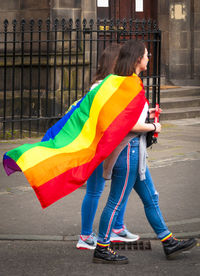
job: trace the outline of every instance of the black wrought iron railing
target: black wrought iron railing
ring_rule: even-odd
[[[11,23],[6,19],[0,27],[0,139],[19,138],[26,136],[30,137],[42,135],[55,121],[62,117],[65,112],[72,103],[83,96],[89,89],[93,75],[96,70],[99,58],[103,49],[111,43],[123,43],[127,40],[132,39],[142,39],[146,44],[148,51],[152,56],[150,59],[147,71],[141,76],[146,89],[146,95],[153,107],[155,103],[160,101],[160,67],[161,45],[161,33],[155,22],[148,21],[130,20],[117,21],[115,25],[112,20],[99,21],[95,22],[91,19],[88,23],[85,19],[81,22],[78,18],[76,21],[63,19],[59,21],[56,19],[53,23],[50,19],[26,22],[24,19],[18,22],[14,19]]]

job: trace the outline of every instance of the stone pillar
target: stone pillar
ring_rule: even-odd
[[[199,32],[199,20],[197,20],[200,10],[200,5],[198,0],[184,0],[180,2],[179,0],[158,0],[158,20],[159,26],[162,31],[162,74],[166,74],[167,80],[173,84],[178,85],[196,85],[200,84],[199,77],[199,59],[195,58],[199,56],[200,45]]]
[[[88,20],[92,19],[96,22],[96,1],[92,0],[51,0],[50,3],[51,19],[58,18],[68,18],[66,19],[72,18],[74,22],[78,17],[81,21],[84,18]]]
[[[93,28],[94,30],[96,28],[97,14],[97,1],[95,0],[81,0],[81,20],[86,19],[87,21],[87,27],[89,27],[89,21],[92,19],[94,21]],[[92,44],[92,75],[95,73],[96,69],[96,61],[97,51],[96,53],[97,46],[96,37],[96,33],[93,33],[93,40],[94,40]],[[90,46],[88,41],[86,44],[85,55],[87,60],[88,59],[89,61],[90,50]]]
[[[191,79],[191,66],[193,62],[191,58],[193,54],[193,48],[191,48],[191,31],[192,33],[190,22],[191,12],[190,8],[189,1],[186,0],[181,3],[178,1],[170,1],[169,12],[169,26],[170,30],[169,35],[170,46],[169,51],[169,78],[173,83],[177,83],[179,79],[180,80]]]
[[[194,0],[194,23],[193,21],[194,27],[194,78],[200,80],[200,1],[198,0]]]
[[[55,18],[62,19],[60,18],[65,18],[67,19],[72,18],[74,22],[76,19],[81,17],[81,0],[51,0],[50,3],[50,18],[54,20]]]
[[[158,25],[160,29],[162,32],[162,41],[161,50],[162,48],[161,55],[161,75],[167,79],[168,81],[169,79],[169,1],[167,0],[158,0]]]
[[[95,22],[97,18],[97,12],[96,1],[94,0],[81,0],[82,19],[84,18],[88,20],[93,19]]]

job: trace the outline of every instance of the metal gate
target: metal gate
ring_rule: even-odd
[[[161,43],[161,33],[155,22],[143,20],[128,20],[118,21],[114,24],[113,20],[104,20],[95,22],[91,19],[88,23],[85,19],[82,22],[78,19],[75,21],[63,19],[59,21],[57,19],[52,23],[48,18],[46,21],[38,20],[37,22],[33,20],[29,22],[22,21],[18,22],[15,20],[9,23],[6,19],[0,29],[0,139],[13,139],[18,138],[40,136],[57,120],[62,117],[70,105],[76,100],[82,97],[89,89],[93,74],[96,70],[101,52],[106,46],[112,43],[123,43],[129,39],[139,39],[143,40],[152,56],[149,63],[147,71],[141,76],[146,89],[146,95],[152,105],[160,101],[160,65]]]

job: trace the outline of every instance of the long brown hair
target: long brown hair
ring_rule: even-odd
[[[98,68],[95,75],[94,76],[92,82],[92,84],[99,80],[101,80],[103,79],[110,74],[114,73],[114,69],[119,52],[121,47],[119,44],[115,44],[113,43],[105,48],[99,60],[99,63]]]
[[[116,61],[116,65],[114,69],[114,73],[117,75],[122,76],[129,76],[135,73],[136,67],[139,62],[143,56],[145,52],[145,45],[142,41],[134,40],[130,40],[126,42],[125,42],[123,46],[121,48],[118,57]]]

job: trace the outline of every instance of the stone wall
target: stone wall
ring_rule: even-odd
[[[44,116],[45,108],[45,89],[47,81],[46,76],[48,70],[48,91],[49,111],[51,114],[52,98],[55,88],[56,92],[56,102],[60,102],[61,94],[61,79],[62,75],[61,64],[61,50],[62,52],[61,41],[57,45],[57,49],[56,70],[54,64],[54,54],[53,43],[50,44],[49,52],[47,57],[46,42],[41,43],[41,58],[40,63],[37,55],[38,51],[38,43],[33,43],[33,51],[32,62],[30,65],[30,55],[29,57],[30,42],[24,44],[24,56],[22,65],[21,50],[21,43],[15,43],[15,64],[13,72],[13,60],[12,56],[13,46],[12,42],[7,44],[7,55],[6,62],[7,66],[6,73],[6,79],[7,113],[10,114],[13,85],[12,78],[14,72],[15,76],[14,87],[16,99],[15,100],[15,114],[20,113],[20,97],[22,66],[24,67],[23,74],[24,111],[24,115],[28,115],[28,103],[27,105],[29,95],[30,83],[31,81],[32,99],[32,111],[34,115],[36,111],[33,106],[37,106],[38,81],[38,68],[40,68],[40,96],[41,116]],[[17,27],[19,31],[19,24],[22,19],[26,20],[25,29],[31,30],[27,26],[30,20],[34,19],[36,26],[38,19],[43,19],[43,26],[48,17],[52,22],[56,19],[66,18],[68,21],[71,17],[74,23],[76,19],[86,18],[89,23],[90,18],[96,21],[96,2],[93,0],[8,0],[10,1],[0,0],[0,27],[2,32],[3,26],[3,22],[6,18],[9,22],[8,27],[8,31],[13,29],[12,20],[17,19]],[[85,45],[85,61],[83,62],[83,53],[79,48],[78,64],[77,68],[75,59],[76,49],[76,43],[74,39],[76,32],[73,32],[72,36],[71,51],[71,55],[70,72],[68,63],[69,57],[69,43],[65,42],[63,73],[63,103],[65,107],[70,105],[77,97],[80,98],[82,94],[82,85],[83,65],[84,63],[84,76],[85,90],[88,89],[89,77],[89,46],[87,42]],[[0,92],[4,92],[4,80],[5,76],[4,63],[4,46],[3,42],[0,46]],[[92,54],[94,57],[92,61],[92,66],[93,72],[96,68],[95,59],[95,49]],[[42,32],[41,37],[42,42],[46,40],[46,34]],[[30,41],[30,33],[25,34],[25,40]],[[68,98],[69,82],[70,78],[70,103]],[[0,93],[0,102],[2,107],[3,93]],[[7,39],[12,41],[12,35],[8,35]],[[61,39],[61,33],[57,33],[57,38]],[[38,38],[37,32],[34,37],[37,42]],[[58,115],[60,106],[55,110]],[[50,39],[54,39],[54,35],[50,34]],[[29,71],[32,70],[32,79],[31,79]],[[21,35],[17,34],[17,38],[21,39]],[[56,83],[54,83],[54,75],[56,75]],[[80,81],[76,85],[76,79]],[[0,117],[2,113],[2,109],[0,109]],[[47,30],[44,25],[44,30]]]
[[[61,18],[71,18],[74,20],[78,18],[83,19],[83,18],[96,20],[96,1],[92,0],[11,0],[7,1],[3,0],[0,0],[0,24],[6,17],[10,23],[14,19],[20,20],[23,18],[26,20],[34,19],[35,20],[40,19],[44,19],[49,18],[54,20],[56,18],[60,19]]]
[[[166,77],[167,81],[176,84],[200,84],[200,12],[200,0],[157,0],[158,6],[158,23],[159,27],[162,31],[162,76]],[[49,17],[51,20],[63,18],[81,19],[86,18],[87,20],[94,19],[95,22],[97,17],[96,10],[96,1],[92,0],[8,0],[10,1],[0,0],[0,26],[3,26],[2,22],[5,17],[11,22],[15,18],[19,21],[23,18],[28,21],[32,18],[36,20],[40,18],[45,19]]]
[[[3,0],[0,0],[0,22],[2,26],[2,21],[6,18],[10,23],[14,19],[16,19],[20,21],[22,18],[29,21],[31,18],[35,19],[44,18],[48,18],[50,15],[50,11],[49,0],[42,0],[38,1],[30,0],[11,0],[7,1]]]
[[[168,80],[169,78],[169,1],[165,0],[158,0],[158,23],[159,27],[162,31],[162,43],[161,50],[162,48],[161,57],[161,74],[167,78]]]

